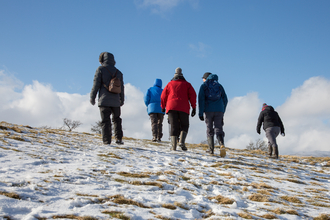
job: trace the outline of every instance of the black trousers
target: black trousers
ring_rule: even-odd
[[[149,115],[151,120],[152,133],[153,137],[157,138],[159,141],[163,136],[163,131],[162,133],[163,124],[164,114],[160,113],[152,113]]]
[[[189,114],[186,113],[181,111],[170,110],[167,114],[168,114],[169,122],[171,126],[170,136],[179,136],[180,132],[183,131],[188,132],[189,126]]]
[[[112,125],[110,119],[111,113],[112,115],[112,122],[114,126],[115,139],[122,140],[123,135],[122,126],[122,119],[120,118],[121,112],[121,111],[120,107],[99,107],[100,111],[101,119],[102,135],[103,143],[106,144],[111,144],[112,130]]]

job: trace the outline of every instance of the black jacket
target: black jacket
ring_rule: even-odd
[[[281,133],[284,133],[284,127],[280,117],[279,116],[272,106],[268,106],[262,111],[261,111],[258,119],[257,128],[257,132],[260,133],[260,131],[262,123],[263,123],[263,129],[265,130],[270,127],[280,127],[281,131]]]

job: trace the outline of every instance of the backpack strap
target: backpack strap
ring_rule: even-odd
[[[112,76],[110,71],[109,70],[106,66],[103,66],[108,70],[109,74],[110,72],[111,78],[109,82],[108,85],[110,84],[111,79],[117,76],[117,71],[118,71],[117,67],[116,69],[114,77]],[[109,89],[110,88],[103,83],[104,86],[108,91]]]

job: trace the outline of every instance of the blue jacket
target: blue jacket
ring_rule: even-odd
[[[215,101],[208,100],[206,96],[205,97],[206,81],[209,80],[213,80],[211,79],[218,81],[218,76],[215,74],[210,74],[204,83],[201,85],[198,96],[199,112],[199,116],[203,116],[203,113],[206,112],[221,112],[225,113],[226,108],[228,101],[227,96],[224,89],[220,83],[221,89],[221,98]]]
[[[144,97],[144,101],[147,108],[148,115],[150,115],[152,113],[160,113],[165,114],[165,113],[161,111],[161,95],[163,90],[162,87],[162,80],[160,79],[156,79],[154,85],[148,89]]]

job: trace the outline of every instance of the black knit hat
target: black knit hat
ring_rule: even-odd
[[[206,72],[206,74],[205,72],[202,78],[204,79],[207,79],[208,77],[211,73],[210,72]]]

